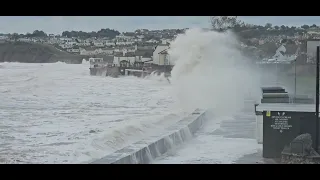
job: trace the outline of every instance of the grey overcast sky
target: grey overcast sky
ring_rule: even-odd
[[[209,16],[0,16],[0,33],[11,33],[15,32],[20,33],[32,32],[35,30],[42,30],[48,33],[53,33],[55,34],[60,33],[66,30],[89,31],[96,31],[102,28],[108,28],[115,29],[121,32],[126,31],[132,31],[143,28],[152,29],[156,29],[196,27],[209,27]],[[310,25],[315,24],[320,25],[320,16],[240,16],[239,18],[247,23],[264,25],[269,22],[275,25],[302,26],[300,25],[306,24]]]

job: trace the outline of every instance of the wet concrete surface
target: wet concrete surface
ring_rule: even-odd
[[[213,119],[220,119],[221,121],[214,122],[214,120],[210,122],[195,134],[195,138],[188,143],[180,147],[170,154],[158,159],[154,164],[222,164],[220,163],[229,164],[276,164],[276,161],[262,158],[262,145],[257,143],[255,138],[256,124],[254,109],[254,102],[248,102],[245,107],[245,109],[233,115],[215,117],[213,112]]]
[[[251,139],[255,139],[256,124],[255,115],[253,110],[250,106],[254,107],[253,103],[248,103],[247,108],[242,111],[241,113],[234,115],[232,119],[226,120],[221,122],[220,124],[220,128],[217,129],[210,134],[214,135],[218,135],[222,136],[226,138],[232,138]],[[278,163],[278,161],[273,159],[266,159],[262,157],[262,146],[261,144],[261,148],[257,149],[257,153],[249,154],[245,155],[234,162],[236,164],[274,164]]]
[[[237,160],[237,161],[233,162],[236,164],[278,164],[279,162],[279,160],[275,159],[267,159],[262,157],[262,151],[260,148],[257,153],[245,155]]]
[[[255,121],[255,117],[254,115],[248,116],[247,114],[244,114],[235,116],[234,115],[234,119],[230,120],[222,121],[220,125],[220,128],[216,130],[211,134],[214,135],[221,135],[225,137],[226,138],[243,138],[254,139],[255,137],[255,125],[256,127]]]

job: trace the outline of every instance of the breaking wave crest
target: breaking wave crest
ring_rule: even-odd
[[[174,88],[174,93],[183,108],[191,110],[197,108],[211,108],[220,113],[225,114],[231,111],[238,111],[243,107],[244,99],[249,96],[254,96],[258,95],[259,89],[259,82],[254,70],[250,68],[245,57],[243,57],[237,47],[238,43],[236,38],[231,32],[225,33],[220,33],[212,31],[206,31],[197,28],[188,30],[185,34],[179,35],[171,44],[169,51],[170,59],[175,65],[171,73],[171,81]]]

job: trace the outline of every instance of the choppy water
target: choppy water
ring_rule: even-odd
[[[176,100],[172,96],[171,87],[165,78],[153,76],[142,79],[131,77],[120,78],[98,77],[89,75],[88,65],[70,65],[62,63],[43,64],[0,63],[0,163],[85,163],[102,157],[119,149],[148,136],[162,133],[164,129],[181,119],[186,114],[175,104]],[[209,124],[196,135],[195,139],[189,142],[154,162],[155,163],[232,163],[243,155],[256,152],[259,145],[252,139],[233,139],[212,134],[214,130],[218,128],[225,117],[215,117],[213,124]]]
[[[0,71],[0,163],[80,163],[90,161],[108,154],[130,143],[140,139],[151,133],[156,133],[180,119],[183,113],[178,109],[174,108],[174,101],[170,94],[170,87],[167,81],[156,77],[151,77],[147,79],[140,79],[132,77],[114,79],[106,77],[95,77],[89,75],[88,65],[69,65],[62,63],[42,64],[2,63]]]

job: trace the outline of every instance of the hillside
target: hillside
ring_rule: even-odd
[[[1,43],[0,44],[0,62],[13,62],[36,63],[51,63],[60,61],[72,64],[77,64],[82,62],[83,57],[80,55],[75,55],[62,51],[59,50],[52,46],[48,45],[35,43],[17,42],[3,42]]]

